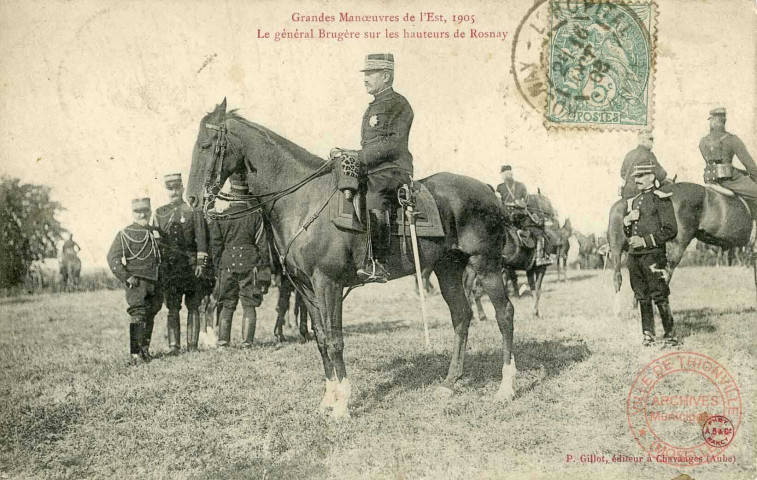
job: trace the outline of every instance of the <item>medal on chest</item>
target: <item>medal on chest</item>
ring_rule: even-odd
[[[378,123],[378,119],[377,115],[373,115],[369,118],[369,122],[368,122],[371,127],[375,127]]]

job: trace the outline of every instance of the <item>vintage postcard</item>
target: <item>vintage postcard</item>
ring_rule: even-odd
[[[510,479],[561,478],[754,479],[757,475],[755,324],[757,316],[757,7],[752,0],[595,0],[275,1],[5,0],[0,9],[0,478]]]

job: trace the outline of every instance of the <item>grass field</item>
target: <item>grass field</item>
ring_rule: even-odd
[[[606,464],[566,462],[567,454],[643,455],[627,427],[625,404],[632,380],[646,363],[664,352],[641,348],[639,318],[631,309],[627,284],[624,319],[614,319],[611,278],[599,272],[570,272],[569,282],[557,284],[551,274],[546,280],[540,318],[531,318],[528,298],[516,299],[515,356],[518,368],[515,401],[503,405],[491,401],[500,381],[499,334],[495,323],[472,321],[465,375],[453,397],[438,396],[436,388],[446,373],[452,338],[448,309],[439,295],[430,298],[432,352],[424,351],[420,321],[411,279],[359,289],[350,294],[345,306],[346,359],[353,388],[350,421],[334,422],[316,413],[324,388],[322,368],[315,344],[291,343],[277,349],[272,337],[275,291],[262,305],[254,350],[207,348],[199,353],[160,358],[148,365],[126,368],[128,320],[122,291],[106,291],[5,298],[0,303],[0,450],[0,478],[359,478],[437,479],[458,478],[672,478],[682,472],[699,479],[756,478],[755,385],[755,294],[750,271],[743,268],[685,268],[675,273],[671,302],[685,349],[709,355],[728,368],[740,386],[744,413],[740,430],[726,454],[735,456],[735,464],[713,464],[692,468],[676,468],[655,462]],[[152,350],[160,356],[165,350],[165,309],[157,316]],[[239,344],[241,312],[237,312],[232,341]],[[491,304],[484,304],[493,319]]]

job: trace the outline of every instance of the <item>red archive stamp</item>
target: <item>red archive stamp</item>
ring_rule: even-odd
[[[741,422],[742,406],[740,391],[732,375],[720,364],[711,358],[695,352],[674,352],[655,359],[644,367],[636,377],[629,392],[626,408],[629,426],[636,441],[653,460],[676,466],[694,466],[716,461],[733,441]]]

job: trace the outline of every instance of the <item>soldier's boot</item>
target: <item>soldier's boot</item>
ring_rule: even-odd
[[[194,309],[188,311],[187,318],[187,352],[198,352],[198,347],[199,335],[200,329],[199,314],[198,310]]]
[[[180,340],[181,336],[180,327],[180,316],[179,311],[169,311],[167,317],[167,329],[169,350],[168,354],[173,356],[180,354]]]
[[[643,346],[650,346],[654,345],[656,341],[655,337],[654,314],[652,303],[648,301],[640,301],[639,304],[643,334]]]
[[[390,232],[390,225],[386,214],[383,210],[370,210],[369,217],[369,222],[371,233],[371,238],[370,238],[372,254],[368,256],[363,266],[358,269],[357,275],[363,283],[386,283],[389,278],[389,274],[383,264],[389,250]]]
[[[129,365],[137,365],[143,363],[149,363],[150,359],[143,354],[142,342],[144,323],[144,319],[140,317],[132,317],[129,330],[130,336],[130,348]]]
[[[149,351],[150,344],[154,326],[154,316],[146,318],[143,324],[143,329],[141,339],[141,343],[142,353],[147,359],[152,360],[153,358]]]
[[[537,235],[536,241],[536,245],[535,262],[536,266],[543,266],[550,265],[553,263],[550,257],[545,251],[545,241],[543,236]]]
[[[242,348],[248,349],[252,347],[255,334],[256,326],[256,312],[255,308],[250,308],[249,311],[245,310],[243,314],[242,333]]]
[[[664,335],[663,339],[665,347],[677,347],[681,345],[681,342],[675,337],[674,320],[668,300],[663,300],[656,303],[659,311],[664,330]]]
[[[220,318],[219,332],[217,346],[220,347],[228,347],[230,344],[230,340],[234,310],[225,308],[221,311]]]

